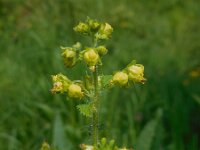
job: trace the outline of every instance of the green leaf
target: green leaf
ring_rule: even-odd
[[[136,64],[136,60],[132,60],[127,66],[128,67]]]
[[[79,109],[80,113],[85,116],[88,117],[92,117],[92,105],[90,104],[79,104],[78,106],[77,104],[77,109]]]
[[[109,85],[110,82],[113,76],[111,75],[102,75],[104,76],[100,76],[101,82],[101,86],[104,88]]]
[[[192,96],[197,103],[200,104],[200,96],[193,94]]]
[[[151,148],[152,142],[155,135],[155,131],[158,123],[158,121],[159,120],[155,119],[149,122],[148,123],[141,132],[139,136],[136,144],[136,148],[134,149],[139,150],[150,150]]]

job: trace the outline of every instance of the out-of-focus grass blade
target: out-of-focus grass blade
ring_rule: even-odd
[[[138,138],[136,146],[136,150],[150,150],[151,148],[152,143],[155,133],[156,127],[158,123],[157,119],[154,119],[149,122],[147,124],[141,132]]]
[[[17,148],[19,143],[19,142],[16,137],[16,132],[14,129],[13,134],[15,135],[9,135],[5,133],[1,133],[0,136],[0,140],[5,139],[7,140],[9,144],[7,145],[8,147],[7,146],[8,150],[15,150],[19,148]]]
[[[200,96],[196,95],[192,95],[192,96],[196,102],[200,105]]]
[[[18,140],[16,138],[16,131],[14,130],[12,131],[14,136],[10,137],[9,139],[9,143],[8,146],[9,144],[8,150],[15,150],[17,146],[18,142]]]
[[[53,145],[56,149],[57,150],[71,150],[72,148],[71,142],[70,144],[68,140],[66,137],[64,128],[63,123],[61,119],[61,117],[59,113],[57,113],[55,119],[54,123],[53,138]]]

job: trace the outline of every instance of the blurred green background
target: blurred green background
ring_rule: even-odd
[[[90,143],[90,120],[80,115],[76,107],[76,102],[66,100],[65,96],[53,95],[48,91],[51,87],[51,75],[61,72],[76,80],[85,72],[80,65],[71,70],[64,67],[60,54],[60,46],[70,46],[77,41],[84,42],[83,37],[73,32],[72,27],[81,20],[85,20],[87,16],[101,21],[110,23],[114,29],[112,40],[107,42],[109,53],[104,59],[103,73],[111,74],[115,70],[124,68],[133,58],[145,65],[145,77],[149,80],[143,85],[138,85],[133,88],[128,89],[116,88],[103,95],[100,126],[101,136],[105,136],[109,139],[115,139],[117,144],[121,146],[133,147],[137,150],[200,150],[200,144],[200,22],[200,1],[196,0],[125,0],[13,0],[0,0],[0,119],[0,150],[37,150],[45,140],[60,150],[68,150],[78,149],[80,143]]]

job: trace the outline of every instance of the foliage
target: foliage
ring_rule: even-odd
[[[78,105],[77,106],[77,107],[82,115],[86,116],[87,117],[92,117],[92,105],[90,104],[80,104]]]
[[[151,150],[182,150],[186,149],[195,150],[199,150],[199,122],[200,106],[198,101],[199,97],[199,64],[200,30],[199,26],[200,22],[200,2],[196,0],[185,1],[173,0],[164,1],[158,0],[147,1],[117,0],[103,0],[95,1],[87,0],[83,1],[77,0],[56,1],[24,0],[1,0],[0,3],[0,76],[1,80],[0,89],[0,111],[1,115],[0,122],[0,149],[5,150],[24,150],[38,150],[43,140],[48,139],[49,143],[53,143],[54,135],[54,126],[57,114],[57,110],[60,110],[60,114],[63,125],[65,136],[64,142],[68,142],[73,145],[72,149],[79,149],[76,147],[80,142],[89,143],[88,132],[92,129],[87,125],[91,120],[79,117],[75,104],[70,101],[63,101],[64,97],[53,96],[46,91],[51,87],[49,75],[62,72],[74,80],[80,77],[82,65],[79,64],[69,72],[64,66],[59,55],[60,50],[57,45],[73,45],[79,38],[81,42],[91,43],[85,39],[81,41],[80,37],[71,30],[74,24],[88,16],[106,21],[113,25],[114,29],[112,40],[106,43],[109,50],[108,57],[103,58],[105,67],[101,68],[107,74],[125,66],[128,60],[135,58],[145,66],[145,72],[148,80],[145,85],[141,87],[135,86],[136,92],[131,89],[123,90],[116,88],[107,93],[101,93],[103,97],[102,105],[106,106],[101,111],[101,133],[102,137],[109,137],[115,139],[118,145],[125,145],[128,147],[135,147],[139,136],[146,124],[155,118],[155,113],[158,108],[163,109],[163,115],[157,128],[151,146]]]

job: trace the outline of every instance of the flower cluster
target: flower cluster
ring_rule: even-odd
[[[70,80],[64,75],[60,73],[61,74],[53,75],[52,74],[53,88],[51,90],[52,93],[68,93],[68,96],[71,98],[75,98],[79,99],[83,98],[84,94],[83,93],[82,88],[80,83],[76,83],[76,81],[72,81]]]
[[[80,42],[78,42],[74,45],[71,47],[61,47],[61,48],[63,51],[61,55],[63,58],[64,63],[66,67],[70,68],[76,65],[76,63],[82,60],[90,67],[93,66],[100,64],[101,64],[101,58],[102,56],[107,54],[108,50],[107,49],[104,45],[101,45],[97,46],[99,40],[106,40],[110,38],[112,33],[113,29],[108,23],[101,23],[95,20],[93,20],[89,18],[86,18],[88,19],[84,22],[81,22],[76,26],[74,28],[75,31],[81,34],[91,36],[93,37],[95,42],[95,46],[93,47],[86,47],[88,46],[82,47],[82,46]]]
[[[75,31],[81,34],[88,35],[93,35],[95,38],[95,40],[106,40],[110,38],[113,31],[113,29],[110,24],[106,23],[101,23],[95,20],[93,20],[89,18],[87,18],[86,22],[78,22],[80,23],[76,26],[74,28]]]
[[[143,83],[147,80],[144,77],[144,66],[140,64],[136,64],[136,61],[134,61],[130,63],[126,68],[121,71],[116,72],[113,76],[112,81],[111,79],[111,84],[119,85],[121,86],[125,86],[129,84],[131,82],[136,82]]]
[[[106,40],[110,38],[113,31],[113,28],[107,23],[103,23],[87,18],[86,22],[81,22],[76,26],[74,28],[75,31],[81,34],[86,35],[93,38],[94,42],[94,46],[84,46],[79,42],[78,42],[70,47],[61,47],[62,51],[61,55],[63,59],[64,63],[67,68],[71,68],[75,66],[78,62],[83,61],[88,67],[92,71],[94,71],[95,66],[102,65],[101,57],[107,54],[108,50],[105,45],[98,45],[98,41],[102,40]],[[72,81],[62,74],[58,74],[53,76],[52,77],[53,83],[53,87],[51,90],[52,93],[66,93],[71,98],[82,99],[86,96],[90,97],[93,90],[94,90],[92,78],[93,77],[89,76],[85,80],[80,82]],[[126,86],[130,84],[128,83],[135,82],[144,83],[145,80],[144,75],[144,66],[140,64],[136,64],[133,60],[126,68],[122,70],[115,73],[109,81],[109,86],[117,85],[122,86]],[[102,78],[98,77],[99,79],[98,83],[100,88],[102,87],[101,82]]]
[[[90,46],[84,45],[78,42],[70,47],[61,47],[62,52],[61,55],[63,59],[64,64],[67,68],[71,68],[80,62],[84,62],[89,73],[84,77],[81,78],[84,80],[71,80],[66,76],[62,74],[52,75],[53,86],[51,90],[52,93],[56,93],[67,94],[68,97],[75,99],[80,99],[83,101],[77,107],[81,114],[87,117],[93,117],[93,146],[83,144],[81,148],[85,150],[119,150],[127,150],[125,149],[116,149],[113,142],[106,143],[105,139],[103,138],[99,146],[98,135],[98,113],[100,97],[103,90],[107,89],[116,85],[123,86],[127,86],[131,83],[144,83],[146,79],[144,77],[144,66],[140,64],[136,64],[136,61],[132,61],[127,67],[122,70],[117,72],[112,75],[98,75],[98,69],[102,64],[101,58],[109,52],[105,45],[101,45],[100,41],[104,40],[108,40],[111,36],[113,29],[108,23],[103,23],[87,18],[86,22],[81,22],[76,26],[74,27],[74,31],[83,35],[90,37],[94,43]]]
[[[105,39],[109,39],[113,30],[111,26],[107,23],[101,23],[95,20],[93,20],[89,18],[84,22],[81,22],[76,26],[74,28],[75,31],[79,33],[84,35],[88,35],[94,37],[96,42],[95,46],[91,47],[85,46],[84,48],[80,42],[78,42],[70,47],[61,47],[62,52],[61,55],[63,59],[64,63],[64,64],[67,68],[71,68],[75,66],[78,62],[82,61],[86,63],[86,64],[89,68],[93,68],[94,66],[102,64],[101,63],[101,57],[107,54],[108,50],[105,45],[98,45],[97,47],[97,41]],[[85,94],[84,95],[83,89],[87,89],[81,84],[82,85],[75,83],[62,74],[57,74],[59,75],[53,75],[52,77],[53,83],[53,87],[51,90],[52,93],[68,93],[68,96],[72,98],[82,99],[83,98]]]

